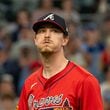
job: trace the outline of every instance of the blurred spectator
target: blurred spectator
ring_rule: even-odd
[[[10,59],[8,51],[6,49],[5,44],[4,44],[0,42],[0,67],[4,69],[5,72],[9,73],[13,74],[14,70],[11,68],[13,67],[11,67],[14,62]],[[14,66],[14,65],[13,64],[13,66]],[[12,72],[13,73],[11,73],[11,72]]]
[[[7,52],[8,54],[11,49],[12,45],[11,36],[9,34],[5,34],[0,40],[4,45],[5,49]]]
[[[1,95],[0,100],[0,110],[15,110],[16,106],[16,99],[15,101],[16,97],[13,95],[15,94],[10,93],[12,94],[5,94]]]
[[[104,110],[110,110],[110,89],[108,89],[104,91],[102,95],[103,95],[103,100],[104,106]]]
[[[18,40],[19,38],[19,34],[22,28],[30,28],[31,26],[31,16],[28,10],[24,9],[22,9],[18,11],[16,15],[16,27],[14,31],[13,29],[14,32],[12,34],[12,41],[14,42]]]
[[[102,42],[101,41],[100,31],[98,29],[97,25],[95,23],[91,22],[87,23],[86,23],[83,28],[84,32],[83,30],[84,34],[84,41],[83,48],[86,54],[87,69],[92,73],[98,78],[100,77],[100,73],[101,73],[99,61],[100,61],[100,55],[104,48],[104,46]]]
[[[110,66],[106,67],[106,68],[104,72],[105,72],[104,76],[105,74],[105,80],[102,84],[101,82],[101,90],[103,98],[104,104],[104,110],[110,110]]]
[[[14,110],[15,108],[15,106],[17,99],[15,92],[15,90],[13,82],[14,81],[12,76],[8,74],[4,73],[5,74],[1,75],[0,80],[0,110]]]
[[[104,69],[104,73],[105,79],[103,83],[101,83],[101,88],[103,94],[103,91],[107,90],[105,89],[110,89],[110,66],[106,66],[105,71]]]
[[[25,78],[29,76],[32,71],[33,71],[39,67],[39,65],[38,61],[39,55],[38,56],[36,49],[34,48],[36,48],[32,40],[30,40],[30,36],[28,35],[25,36],[25,34],[23,31],[23,36],[19,37],[20,38],[19,41],[18,40],[15,44],[14,42],[11,52],[11,56],[10,54],[11,59],[12,59],[16,61],[18,65],[19,71],[15,73],[18,73],[15,78],[16,78],[17,95],[19,95],[20,91],[21,88],[24,82]],[[33,65],[33,67],[29,67],[31,66],[32,63]],[[35,65],[34,66],[34,62],[36,62]],[[37,66],[36,64],[37,62],[38,64]],[[26,36],[28,37],[26,38]]]
[[[21,40],[28,40],[33,41],[33,37],[34,35],[32,31],[29,27],[21,27],[21,28],[18,35],[18,42]]]
[[[6,27],[8,26],[5,24],[4,25],[0,25],[0,43],[1,41],[3,45],[4,44],[5,49],[7,50],[5,51],[10,51],[12,45],[11,36],[7,31]]]
[[[12,48],[10,54],[11,52],[11,58],[15,59],[19,57],[19,50],[23,45],[24,47],[24,45],[32,48],[33,50],[35,46],[33,41],[35,40],[33,40],[34,34],[30,28],[28,27],[21,27],[18,34],[18,40],[14,43],[13,44]]]
[[[2,96],[4,94],[15,94],[13,82],[13,77],[11,75],[7,74],[4,73],[1,77],[0,80],[0,96]]]
[[[110,37],[106,39],[105,48],[102,54],[101,55],[101,62],[100,60],[101,64],[101,67],[103,74],[105,70],[109,65],[110,67]]]
[[[99,13],[98,12],[99,8],[100,0],[74,0],[75,4],[75,5],[77,8],[77,9],[80,14],[80,16],[81,22],[85,22],[91,20],[95,20],[96,22],[97,17],[99,21],[101,18],[99,17]]]
[[[10,57],[13,59],[18,59],[20,56],[20,49],[23,47],[27,47],[28,49],[28,47],[32,49],[34,52],[33,57],[37,57],[36,56],[35,52],[36,54],[35,47],[35,46],[33,42],[29,40],[21,40],[13,44],[13,46],[10,53]]]
[[[79,37],[75,36],[71,36],[68,44],[65,51],[66,51],[66,56],[67,56],[69,60],[71,60],[80,65],[86,68],[86,63],[84,53],[81,49],[82,43],[82,41]]]
[[[5,53],[4,47],[3,43],[0,42],[0,64],[1,62],[0,67],[0,73],[2,73],[2,74],[6,71],[4,66],[3,65],[3,64],[5,60],[4,56],[5,57],[6,56]]]
[[[80,29],[81,31],[80,27],[80,23],[77,23],[71,19],[72,20],[68,20],[66,23],[68,27],[69,35],[71,37],[72,37],[76,36],[81,37],[80,34]]]
[[[100,4],[102,5],[102,8],[106,8],[106,11],[110,11],[110,0],[100,0]],[[100,5],[100,7],[101,7],[101,6]],[[106,13],[106,12],[105,11],[105,13]]]
[[[103,19],[101,27],[101,30],[102,34],[101,32],[102,37],[102,41],[105,43],[107,38],[110,36],[110,14],[108,13],[107,12]]]
[[[75,0],[76,4],[79,9],[79,12],[82,14],[92,14],[97,12],[98,8],[98,7],[100,0],[81,0],[83,1],[79,0]]]
[[[21,9],[25,7],[25,9],[26,9],[30,11],[34,10],[35,8],[38,4],[39,0],[12,0],[13,2],[13,8],[14,12],[19,11],[17,10]]]
[[[29,27],[30,25],[31,15],[29,11],[25,9],[21,9],[17,12],[16,16],[17,14],[16,19],[16,20],[19,26],[24,27]]]
[[[34,56],[33,58],[33,51],[30,47],[26,47],[24,46],[20,48],[20,56],[18,60],[21,70],[18,84],[18,92],[20,93],[25,80],[31,73],[32,71],[33,73],[35,69],[36,71],[41,65],[37,59],[36,60]],[[37,54],[36,55],[37,57]]]
[[[16,61],[10,58],[10,53],[9,52],[11,51],[7,51],[6,46],[5,48],[6,45],[0,42],[0,67],[1,69],[0,73],[7,73],[13,76],[14,80],[14,84],[16,85],[16,83],[17,79],[15,78],[17,78],[19,74],[18,75],[19,71],[19,67]]]
[[[54,7],[54,3],[53,0],[39,0],[39,5],[37,9],[33,11],[32,20],[32,22],[35,22],[36,20],[37,19],[41,16],[45,15],[45,14],[53,12],[53,13],[57,13],[59,16],[61,12],[61,10],[57,9],[59,8]]]
[[[7,21],[12,21],[14,16],[13,9],[13,1],[11,0],[0,0],[0,14],[2,17],[2,19],[5,19]]]
[[[74,6],[74,2],[71,0],[62,0],[62,14],[64,18],[68,21],[71,20],[75,22],[75,23],[79,23],[80,21],[80,17],[79,13],[75,10]]]
[[[102,14],[106,13],[108,9],[108,5],[107,0],[100,0],[98,10],[98,12]]]
[[[0,40],[4,37],[6,33],[5,34],[4,25],[2,24],[0,24]]]

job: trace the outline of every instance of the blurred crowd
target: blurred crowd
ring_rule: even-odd
[[[14,110],[22,88],[24,81],[30,74],[38,69],[42,65],[40,61],[39,55],[36,47],[35,47],[33,39],[35,34],[32,30],[32,24],[41,16],[49,12],[53,12],[65,18],[66,22],[68,26],[70,40],[65,50],[65,55],[68,59],[73,61],[77,64],[81,65],[94,75],[99,81],[104,104],[104,110],[110,110],[110,0],[0,0],[0,110]]]

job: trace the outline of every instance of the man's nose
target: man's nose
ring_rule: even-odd
[[[45,33],[45,37],[50,37],[51,32],[50,31],[48,28]]]

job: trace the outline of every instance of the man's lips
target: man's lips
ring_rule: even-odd
[[[50,40],[44,40],[43,43],[52,43],[52,41]]]

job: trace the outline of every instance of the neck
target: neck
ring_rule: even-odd
[[[53,54],[50,54],[42,55],[42,61],[44,68],[43,72],[43,76],[48,79],[58,73],[65,68],[68,63],[68,61],[64,56],[63,54],[57,54],[59,53],[55,54],[57,53]]]

